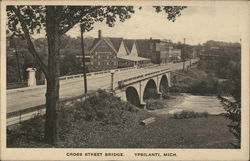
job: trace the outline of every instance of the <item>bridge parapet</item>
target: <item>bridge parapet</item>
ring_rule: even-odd
[[[73,75],[63,76],[58,79],[60,80],[68,80],[78,78],[80,78],[84,76],[83,74],[75,74],[77,75]],[[89,76],[100,75],[110,73],[110,70],[104,70],[106,71],[101,71],[88,73],[85,75]],[[122,71],[129,70],[137,68],[138,67],[127,67],[129,68],[125,68],[115,69],[115,71]]]
[[[167,69],[164,69],[148,73],[140,75],[134,77],[128,78],[124,80],[118,81],[118,86],[114,89],[120,89],[132,83],[136,82],[140,80],[147,79],[153,76],[153,77],[170,71],[170,68],[165,68]]]

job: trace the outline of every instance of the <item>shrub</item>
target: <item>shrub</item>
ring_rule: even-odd
[[[164,102],[162,102],[162,100],[149,99],[145,101],[146,103],[146,108],[149,110],[153,110],[160,109],[164,108]]]
[[[102,90],[99,90],[96,96],[89,97],[89,98],[82,102],[76,104],[73,110],[72,109],[68,109],[66,110],[61,112],[62,118],[68,117],[71,121],[77,120],[94,121],[99,121],[102,125],[111,124],[116,125],[122,123],[127,120],[124,116],[126,112],[137,112],[137,108],[134,106],[126,102],[121,101],[119,97],[113,96],[113,94],[112,93],[108,93]]]
[[[29,120],[23,122],[14,129],[7,129],[7,147],[22,147],[25,145],[23,144],[27,144],[30,142],[41,142],[43,141],[44,127],[44,117],[42,116],[35,116],[35,117]],[[34,146],[36,146],[35,144]]]
[[[209,112],[197,112],[185,110],[184,110],[180,112],[177,112],[173,114],[172,115],[174,119],[179,119],[192,118],[196,118],[203,117],[207,118],[209,114],[207,113]]]

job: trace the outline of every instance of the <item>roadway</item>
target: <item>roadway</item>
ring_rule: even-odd
[[[45,99],[46,85],[41,85],[43,86],[38,86],[34,88],[26,88],[7,90],[7,113],[12,112],[31,107],[39,105],[45,104]],[[163,69],[169,68],[172,70],[182,69],[182,63],[176,63],[174,64],[169,64],[165,65],[157,66],[153,68],[143,68],[120,71],[117,71],[114,75],[114,84],[117,84],[118,81],[143,74],[149,73]],[[60,99],[74,97],[83,94],[84,89],[83,82],[83,78],[74,78],[76,79],[66,80],[60,81]],[[98,89],[105,89],[110,88],[111,84],[111,73],[106,73],[104,74],[88,76],[87,79],[88,87],[88,91],[94,91]],[[189,65],[188,61],[185,65]]]

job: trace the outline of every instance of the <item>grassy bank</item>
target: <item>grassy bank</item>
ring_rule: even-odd
[[[54,147],[81,148],[233,148],[230,143],[234,142],[234,138],[229,132],[227,126],[230,122],[223,116],[211,116],[199,118],[194,118],[174,119],[173,116],[163,115],[157,115],[143,110],[139,110],[128,103],[124,102],[108,93],[101,91],[98,95],[94,96],[79,104],[71,108],[64,108],[58,113],[59,119],[58,129],[59,143]],[[9,131],[7,135],[7,147],[52,147],[43,142],[44,119],[42,115],[31,120],[24,122],[18,127]],[[149,117],[155,117],[156,121],[146,126],[140,124],[140,121]]]

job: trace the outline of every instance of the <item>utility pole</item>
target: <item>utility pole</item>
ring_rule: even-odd
[[[110,71],[111,75],[111,92],[115,91],[114,90],[114,76],[115,70],[112,70]]]
[[[185,71],[185,59],[186,55],[185,44],[186,39],[184,38],[183,42],[184,40],[183,51],[182,49],[183,54],[182,52],[183,65],[183,71]]]
[[[83,58],[82,56],[83,69],[84,81],[84,92],[86,95],[87,91],[87,79],[86,75],[85,60],[85,54],[84,47],[83,38],[84,28],[83,24],[80,25],[81,31],[81,42],[82,50],[82,54]]]
[[[189,57],[190,55],[190,68],[192,64],[191,60],[193,56],[194,50],[194,49],[193,47],[191,52],[191,48],[190,50],[189,53],[190,51]]]

